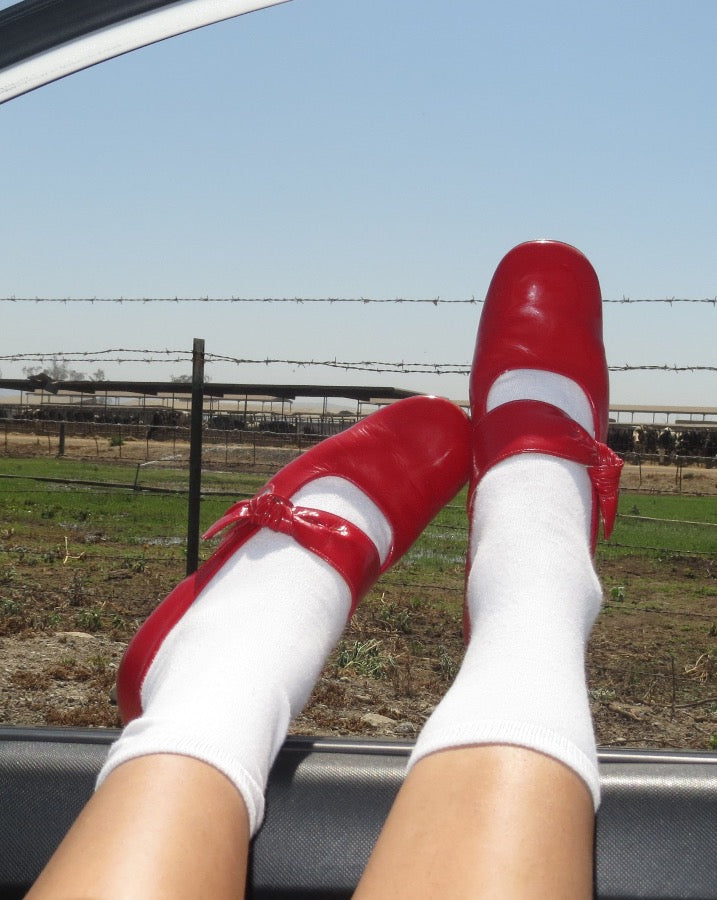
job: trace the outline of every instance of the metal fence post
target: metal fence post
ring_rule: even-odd
[[[187,575],[192,574],[198,568],[201,488],[202,428],[203,420],[204,378],[204,364],[205,344],[204,340],[195,338],[193,342],[190,430],[189,478],[187,545]]]

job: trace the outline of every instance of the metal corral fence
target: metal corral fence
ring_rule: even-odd
[[[9,434],[33,436],[46,447],[49,455],[64,455],[66,439],[72,437],[94,441],[97,455],[104,451],[99,442],[108,441],[119,449],[128,441],[145,443],[145,460],[152,459],[154,442],[175,447],[190,440],[191,426],[189,413],[172,409],[122,408],[111,415],[95,413],[85,406],[80,417],[76,408],[54,404],[37,408],[0,406],[0,432],[6,454],[10,452]],[[202,441],[208,444],[222,446],[228,449],[237,445],[253,448],[269,446],[291,447],[302,450],[355,424],[362,417],[355,413],[326,414],[300,413],[283,414],[257,411],[250,411],[241,415],[231,412],[204,412],[202,419]],[[678,471],[687,466],[717,467],[717,426],[635,426],[618,423],[609,426],[608,445],[630,463],[670,466]]]
[[[118,449],[118,456],[122,459],[122,447],[129,442],[143,443],[146,461],[163,453],[168,445],[175,452],[178,445],[190,442],[191,430],[189,421],[185,420],[180,424],[142,424],[130,422],[82,422],[57,419],[37,419],[5,418],[0,424],[4,450],[8,454],[12,453],[10,435],[25,435],[35,437],[38,443],[47,448],[48,455],[64,456],[68,438],[77,438],[94,442],[96,455],[100,456],[109,443]],[[359,419],[355,416],[291,417],[278,419],[256,414],[250,421],[239,424],[231,421],[232,417],[227,415],[225,423],[220,416],[205,417],[202,429],[202,441],[207,444],[225,447],[228,455],[230,448],[239,445],[250,448],[269,446],[291,447],[302,450],[353,425]]]

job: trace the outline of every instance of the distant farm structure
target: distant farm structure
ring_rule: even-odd
[[[58,431],[61,425],[63,436],[118,437],[152,441],[184,440],[189,436],[191,406],[191,384],[182,382],[108,381],[52,381],[40,375],[22,380],[0,379],[0,427],[6,431],[42,434]],[[417,393],[388,387],[205,383],[203,387],[202,430],[206,442],[241,442],[307,445],[343,430],[381,406]]]
[[[112,381],[54,381],[43,375],[22,379],[0,379],[0,425],[7,431],[42,434],[61,431],[62,436],[123,437],[150,441],[185,440],[190,426],[191,384],[180,382]],[[418,392],[388,387],[209,383],[203,385],[202,428],[205,441],[220,443],[226,441],[305,446],[345,429],[379,407]],[[631,462],[717,466],[717,408],[614,405],[610,411],[609,446]]]

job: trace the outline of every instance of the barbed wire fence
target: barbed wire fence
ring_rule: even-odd
[[[363,305],[408,304],[443,306],[482,305],[483,300],[474,296],[467,298],[415,297],[217,297],[204,296],[182,297],[26,297],[0,297],[0,303],[19,304],[101,305],[110,304],[264,304]],[[466,375],[470,373],[470,362],[442,362],[367,360],[310,359],[269,357],[257,358],[205,353],[205,362],[263,366],[282,364],[301,368],[320,367],[347,371],[395,374]],[[0,361],[11,362],[41,363],[59,360],[65,363],[183,363],[191,359],[191,351],[185,349],[104,348],[90,351],[55,351],[2,354]],[[717,372],[717,365],[659,363],[613,364],[608,367],[611,372]],[[680,297],[672,296],[639,298],[627,296],[603,299],[603,303],[612,305],[645,304],[659,304],[672,306],[678,304],[707,305],[717,309],[717,295],[710,297]]]
[[[310,304],[428,304],[436,306],[441,305],[481,305],[485,300],[476,297],[451,299],[438,297],[428,298],[390,297],[355,297],[351,298],[331,297],[272,297],[256,298],[232,296],[228,297],[144,297],[134,298],[116,297],[112,298],[88,297],[10,297],[0,297],[0,303],[96,304],[199,303],[242,304],[275,303]],[[632,298],[624,295],[622,298],[611,298],[603,299],[603,304],[707,304],[717,307],[717,296],[700,298],[661,297],[645,298]]]
[[[206,352],[205,359],[206,363],[220,362],[238,365],[288,365],[301,368],[320,367],[349,371],[398,374],[470,375],[470,363],[369,360],[303,359],[272,357],[256,358],[242,357]],[[191,350],[167,349],[108,348],[90,351],[56,351],[0,354],[0,362],[51,363],[59,361],[66,363],[140,363],[149,365],[160,363],[187,363],[192,357]],[[684,365],[663,363],[613,365],[607,366],[610,372],[662,371],[667,372],[717,372],[717,365],[689,364]]]

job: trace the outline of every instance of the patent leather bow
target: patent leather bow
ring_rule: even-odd
[[[324,527],[341,528],[341,523],[346,522],[334,515],[317,510],[296,506],[288,499],[268,489],[245,501],[241,501],[230,508],[224,516],[211,526],[203,536],[206,541],[231,525],[237,526],[242,530],[247,527],[267,527],[275,531],[290,535],[294,533],[298,521],[308,522]]]
[[[204,539],[209,539],[225,529],[229,529],[220,547],[220,551],[231,552],[234,547],[248,536],[247,531],[264,527],[289,536],[302,546],[322,558],[340,572],[349,587],[352,597],[351,612],[378,577],[381,568],[376,547],[363,531],[348,520],[326,511],[296,505],[276,491],[271,483],[268,488],[249,500],[238,502],[203,535]]]
[[[603,526],[603,532],[605,539],[609,538],[612,531],[617,512],[617,507],[619,492],[619,483],[624,461],[606,445],[596,441],[594,446],[597,458],[597,462],[588,468],[590,478],[597,495]]]

